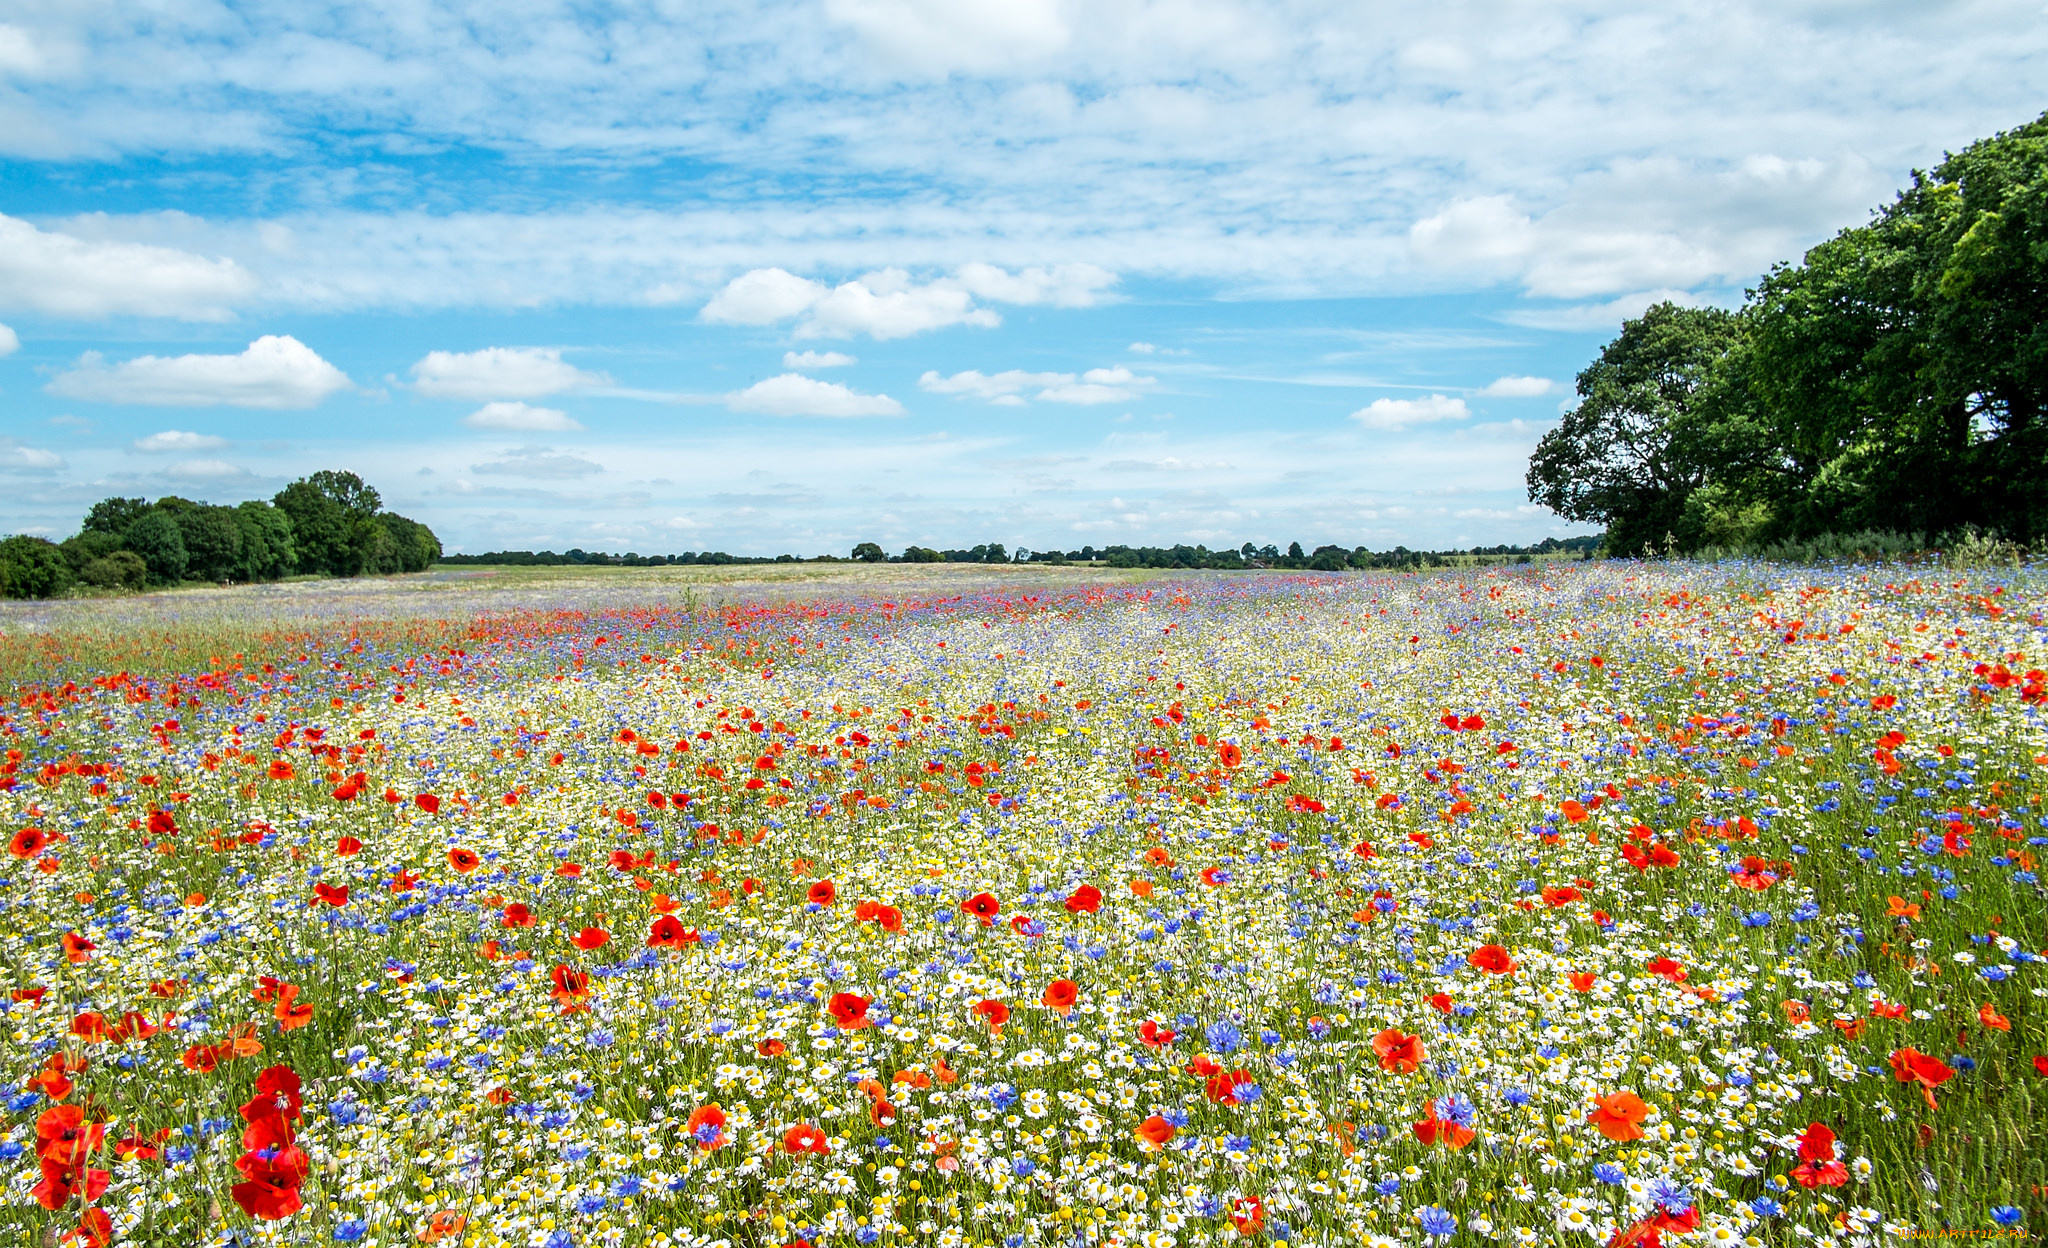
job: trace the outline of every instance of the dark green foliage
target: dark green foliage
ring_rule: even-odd
[[[347,577],[373,570],[394,557],[387,550],[391,539],[384,527],[378,524],[379,494],[353,473],[323,470],[289,485],[274,497],[273,504],[290,518],[296,550],[296,567],[299,572]]]
[[[119,538],[150,506],[148,499],[111,497],[95,504],[90,508],[81,525],[82,532],[101,533]]]
[[[150,581],[156,584],[175,584],[184,578],[188,566],[189,556],[180,527],[170,510],[151,509],[135,520],[124,533],[124,547],[142,559],[147,569]]]
[[[122,549],[120,534],[91,530],[86,530],[60,543],[59,549],[75,572],[82,572],[85,567],[94,562]]]
[[[925,547],[911,546],[906,549],[901,562],[912,563],[935,563],[944,561],[944,555],[939,551]]]
[[[148,581],[148,568],[139,556],[127,549],[118,549],[105,556],[92,561],[79,570],[78,577],[80,582],[96,588],[132,590],[142,588]]]
[[[0,540],[0,596],[12,598],[47,598],[62,594],[74,582],[74,573],[70,564],[56,545],[40,537],[21,535]]]
[[[1540,442],[1527,474],[1531,498],[1574,520],[1606,523],[1613,552],[1753,548],[1871,530],[1949,533],[1980,527],[2029,544],[2048,537],[2048,131],[2047,116],[1975,144],[1923,174],[1867,225],[1848,229],[1764,277],[1739,314],[1658,306],[1631,322],[1579,379],[1580,405]]]
[[[236,579],[245,582],[274,581],[290,574],[296,563],[296,549],[290,520],[283,512],[269,504],[253,500],[242,503],[233,510],[240,532],[240,560]]]
[[[882,562],[887,558],[880,545],[874,542],[863,542],[852,547],[851,558],[857,561],[866,562]]]
[[[382,573],[424,571],[441,558],[441,543],[427,526],[393,513],[383,513],[376,518],[384,540],[379,546],[373,570]]]
[[[171,496],[157,500],[155,508],[169,515],[177,524],[187,555],[184,576],[189,579],[217,582],[236,581],[243,562],[242,527],[235,508],[209,505]]]

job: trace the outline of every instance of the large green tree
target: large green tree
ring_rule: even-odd
[[[1740,405],[1727,402],[1722,394],[1734,372],[1728,361],[1744,347],[1745,325],[1738,315],[1716,308],[1685,308],[1665,301],[1624,324],[1622,331],[1577,378],[1578,404],[1539,441],[1525,478],[1530,498],[1571,520],[1607,525],[1610,547],[1633,555],[1647,545],[1661,549],[1669,537],[1689,545],[1703,539],[1709,521],[1698,506],[1687,509],[1695,494],[1738,472],[1746,459]]]
[[[296,550],[296,567],[299,572],[353,577],[371,569],[388,537],[376,522],[381,500],[377,492],[354,473],[324,470],[292,483],[274,497],[273,504],[290,518]]]

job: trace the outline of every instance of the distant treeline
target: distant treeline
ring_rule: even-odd
[[[56,544],[40,537],[16,536],[0,541],[0,597],[43,598],[60,595],[78,585],[101,589],[134,589],[187,582],[240,583],[277,580],[292,574],[337,576],[424,571],[441,557],[441,542],[425,525],[383,510],[379,493],[351,472],[322,471],[290,484],[269,502],[251,501],[234,506],[208,505],[179,497],[103,499],[89,510],[78,534]]]
[[[1327,545],[1306,551],[1299,542],[1291,543],[1284,552],[1274,545],[1258,546],[1248,542],[1236,549],[1211,550],[1203,545],[1178,544],[1170,547],[1088,546],[1072,551],[1009,550],[1003,543],[986,543],[963,549],[907,548],[901,555],[889,556],[877,542],[859,543],[846,559],[829,554],[804,559],[794,555],[736,556],[722,552],[687,552],[665,555],[613,555],[573,548],[563,552],[504,551],[442,556],[439,562],[450,565],[647,567],[677,565],[729,565],[809,562],[1035,564],[1102,564],[1119,568],[1204,569],[1286,569],[1331,571],[1438,566],[1487,560],[1530,560],[1537,556],[1590,558],[1602,541],[1597,535],[1564,539],[1550,538],[1531,546],[1498,545],[1439,551],[1412,551],[1401,545],[1383,552]]]

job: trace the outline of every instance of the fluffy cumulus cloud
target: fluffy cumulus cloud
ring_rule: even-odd
[[[109,365],[97,351],[84,354],[73,368],[56,376],[46,389],[57,396],[105,403],[192,407],[223,405],[262,409],[300,409],[313,407],[334,393],[353,388],[349,377],[293,336],[268,335],[255,340],[243,353],[232,355],[190,354],[172,357],[144,356]]]
[[[1352,413],[1350,417],[1368,429],[1391,432],[1440,422],[1466,419],[1471,413],[1463,399],[1437,394],[1432,394],[1424,398],[1407,399],[1381,398]]]
[[[1558,388],[1557,383],[1547,378],[1528,376],[1508,375],[1496,379],[1477,392],[1482,396],[1518,398],[1525,397],[1540,397],[1551,393]]]
[[[559,409],[533,406],[517,401],[494,401],[484,405],[464,418],[462,423],[471,428],[490,430],[547,432],[580,430],[584,426]]]
[[[608,384],[610,379],[601,374],[587,372],[563,361],[559,348],[523,347],[493,347],[470,352],[431,351],[411,367],[414,391],[427,397],[466,400],[511,400],[549,396],[577,389]]]
[[[220,448],[227,445],[227,441],[217,436],[182,430],[164,430],[137,440],[134,445],[136,450],[151,454],[186,453]]]
[[[18,336],[12,328],[4,324],[0,324],[0,357],[11,355],[19,349],[20,343]]]
[[[785,353],[782,360],[783,365],[787,370],[810,371],[830,368],[850,366],[858,362],[855,356],[834,351],[805,350],[801,352],[791,351]]]
[[[572,480],[604,473],[601,465],[570,453],[543,446],[522,446],[506,451],[497,459],[472,465],[471,471],[481,475],[511,476],[536,480]]]
[[[839,383],[824,382],[795,373],[786,373],[762,381],[726,396],[725,403],[731,410],[764,415],[839,418],[902,416],[904,410],[901,404],[885,394],[863,394]]]
[[[884,341],[957,325],[992,328],[1002,324],[1000,314],[975,302],[1085,307],[1101,303],[1117,276],[1092,264],[1079,263],[1023,268],[1014,273],[987,263],[973,262],[960,266],[953,274],[920,284],[901,268],[885,268],[833,286],[774,267],[749,271],[731,280],[707,302],[699,315],[708,323],[763,327],[793,320],[796,337],[849,337],[863,335]]]
[[[209,258],[171,247],[115,240],[97,240],[41,229],[28,222],[0,214],[0,305],[66,318],[98,318],[117,314],[207,321],[228,319],[235,305],[248,300],[258,287],[255,276],[232,259]]]
[[[1081,405],[1126,402],[1143,395],[1144,388],[1156,384],[1156,378],[1136,375],[1122,366],[1091,369],[1081,374],[1008,370],[990,375],[971,369],[948,376],[929,370],[920,377],[919,387],[933,394],[977,398],[997,406],[1025,406],[1027,394],[1040,401]]]

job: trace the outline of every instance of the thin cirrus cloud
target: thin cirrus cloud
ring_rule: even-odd
[[[57,453],[46,449],[21,445],[8,438],[0,437],[0,472],[42,475],[56,472],[67,467],[66,461]]]
[[[990,375],[971,369],[948,376],[927,370],[919,379],[920,388],[932,394],[978,398],[995,406],[1025,406],[1027,392],[1040,401],[1078,405],[1091,405],[1126,402],[1142,396],[1146,387],[1156,384],[1156,378],[1137,375],[1125,367],[1095,368],[1080,374],[1007,370]]]
[[[493,347],[471,352],[431,351],[411,367],[413,391],[426,397],[468,400],[512,400],[542,397],[608,384],[610,379],[602,374],[587,372],[561,360],[560,348],[522,347]]]
[[[522,446],[506,451],[498,459],[471,465],[471,471],[481,475],[508,476],[539,480],[572,480],[603,473],[605,468],[595,462],[545,446]]]
[[[520,401],[494,401],[485,404],[464,418],[462,422],[467,427],[486,430],[543,432],[580,430],[585,427],[559,409],[532,406]]]
[[[1350,414],[1352,418],[1368,429],[1390,432],[1405,430],[1417,426],[1467,418],[1472,414],[1463,399],[1436,393],[1423,398],[1409,399],[1381,398]]]
[[[707,323],[763,327],[793,320],[793,332],[798,338],[865,336],[884,341],[957,325],[993,328],[1003,323],[999,312],[976,305],[976,299],[1012,304],[1087,307],[1103,301],[1116,276],[1089,263],[1027,268],[1015,273],[982,262],[961,265],[952,275],[919,285],[904,269],[888,268],[833,286],[774,267],[752,270],[731,280],[706,303],[699,315]]]
[[[857,418],[901,416],[905,411],[900,403],[886,394],[863,394],[839,383],[824,382],[794,373],[785,373],[756,383],[748,388],[725,396],[726,406],[733,411],[784,417]]]
[[[354,387],[348,376],[293,336],[265,335],[236,355],[190,354],[172,357],[144,356],[109,365],[99,352],[86,352],[70,370],[58,374],[45,389],[53,395],[102,403],[197,407],[222,405],[259,409],[302,409],[314,407],[331,395]]]
[[[136,450],[149,454],[188,453],[221,448],[228,445],[227,440],[216,436],[181,430],[164,430],[137,440],[133,445]]]

